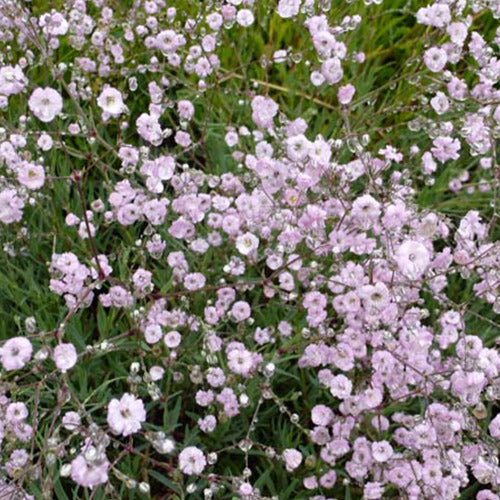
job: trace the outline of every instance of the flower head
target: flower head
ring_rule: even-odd
[[[207,462],[205,456],[202,451],[198,448],[194,446],[190,446],[183,449],[179,456],[179,467],[182,472],[187,475],[200,475],[203,471],[206,466]]]
[[[21,337],[15,337],[6,341],[2,348],[0,350],[0,356],[1,362],[5,370],[9,371],[23,368],[31,359],[33,350],[31,342],[27,338]]]
[[[57,116],[61,114],[63,107],[63,100],[60,94],[56,90],[49,87],[39,88],[34,90],[29,99],[28,104],[29,108],[36,117],[43,122],[50,122]]]
[[[107,422],[111,430],[116,434],[127,436],[136,433],[141,429],[141,423],[146,420],[146,412],[142,400],[137,398],[131,394],[125,393],[120,400],[116,399],[112,399],[108,406]]]

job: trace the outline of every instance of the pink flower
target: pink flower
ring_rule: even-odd
[[[17,192],[13,189],[6,189],[0,192],[0,221],[5,224],[9,224],[20,221],[22,217],[23,213],[22,209],[24,208],[24,200],[18,196]]]
[[[33,350],[31,342],[26,337],[15,337],[6,341],[4,345],[0,349],[0,357],[2,365],[6,371],[17,370],[23,368],[31,359]]]
[[[488,429],[492,437],[493,437],[500,440],[500,414],[498,414],[490,423],[488,427]]]
[[[23,91],[26,86],[28,81],[22,70],[22,69],[19,65],[13,66],[8,65],[0,68],[0,95],[7,96],[18,94]]]
[[[124,112],[125,106],[123,102],[123,98],[121,92],[115,88],[108,85],[106,85],[100,94],[97,99],[97,103],[100,108],[106,113],[112,116],[118,116]]]
[[[253,488],[250,483],[246,482],[245,482],[241,484],[238,491],[241,496],[245,498],[253,494]]]
[[[321,67],[321,73],[325,79],[329,84],[335,84],[342,80],[343,76],[343,71],[339,57],[334,57],[328,59],[324,61]]]
[[[210,433],[214,431],[217,423],[216,417],[212,415],[207,415],[206,417],[202,418],[200,418],[197,422],[197,424],[202,431],[206,433]]]
[[[240,322],[245,320],[249,318],[251,313],[251,309],[248,303],[244,301],[238,301],[233,304],[231,309],[231,313],[236,322]]]
[[[163,137],[163,133],[159,122],[157,117],[147,113],[143,113],[137,118],[136,123],[137,131],[142,138],[147,141],[157,146],[162,143]]]
[[[62,343],[54,348],[53,356],[56,366],[60,370],[64,373],[75,365],[78,357],[77,352],[73,344],[69,343]]]
[[[164,339],[163,339],[166,346],[171,349],[174,349],[180,345],[182,338],[179,332],[175,330],[173,330],[164,335]]]
[[[413,279],[419,278],[426,270],[430,262],[430,254],[426,247],[420,242],[411,240],[407,240],[396,249],[395,256],[396,263],[403,274]]]
[[[116,399],[112,399],[108,406],[107,421],[110,428],[115,434],[126,436],[136,433],[141,429],[141,423],[146,420],[146,412],[142,400],[137,398],[129,393],[125,393],[120,400]]]
[[[343,105],[348,105],[351,101],[355,93],[355,88],[352,84],[348,84],[340,87],[338,91],[338,98],[339,102]]]
[[[30,189],[37,189],[41,188],[44,184],[45,180],[45,174],[44,170],[42,166],[26,162],[20,168],[17,173],[17,178],[20,183]]]
[[[236,242],[236,247],[240,253],[246,256],[250,255],[255,253],[259,245],[259,240],[253,233],[247,232],[237,237]]]
[[[195,109],[193,105],[190,101],[186,100],[180,100],[177,104],[178,114],[179,112],[179,117],[184,120],[190,120],[194,117]]]
[[[5,417],[8,423],[15,423],[24,421],[28,417],[29,413],[27,408],[25,404],[21,402],[18,402],[9,404],[5,413]]]
[[[334,415],[332,410],[328,407],[324,405],[317,405],[312,408],[311,414],[311,418],[312,422],[316,425],[323,426],[328,426],[332,421]]]
[[[328,489],[332,488],[335,484],[337,479],[337,475],[335,471],[331,470],[321,476],[320,481],[320,485],[324,488]]]
[[[447,61],[447,55],[445,50],[441,48],[436,47],[432,47],[425,52],[424,57],[424,62],[428,69],[433,72],[439,72],[443,70],[446,65]]]
[[[253,356],[251,352],[244,348],[237,348],[231,350],[228,354],[228,365],[231,371],[234,373],[247,377],[250,375],[254,367],[254,360]]]
[[[283,453],[283,458],[285,462],[286,468],[288,472],[292,472],[294,470],[299,467],[302,461],[302,454],[298,450],[294,449],[285,449]]]
[[[433,148],[431,148],[432,153],[434,157],[443,163],[451,159],[456,160],[459,158],[459,152],[461,148],[460,141],[457,139],[453,139],[450,137],[440,136],[433,140]]]
[[[62,420],[63,427],[69,431],[73,431],[79,428],[81,424],[81,418],[78,413],[77,413],[73,411],[68,411],[64,416]]]
[[[380,462],[386,462],[393,454],[393,450],[390,444],[386,441],[376,442],[372,443],[371,452],[372,450],[372,455],[375,461]]]
[[[38,119],[44,122],[50,122],[57,116],[61,114],[63,107],[63,101],[61,95],[54,89],[47,87],[43,88],[38,88],[34,90],[29,99],[28,104],[29,108]]]
[[[38,139],[37,142],[38,147],[44,151],[49,151],[53,146],[53,141],[49,134],[43,133],[42,133]]]
[[[352,382],[346,376],[342,375],[334,376],[330,382],[330,391],[333,396],[341,399],[345,399],[349,397],[352,391]]]
[[[177,144],[184,148],[186,148],[190,146],[192,141],[190,136],[189,133],[180,130],[176,132],[174,139]]]
[[[182,451],[179,455],[179,467],[182,472],[187,475],[200,475],[206,467],[207,462],[205,457],[202,451],[198,448],[194,446],[189,446],[182,450]]]
[[[15,449],[11,454],[8,461],[5,464],[5,468],[7,472],[11,477],[15,477],[27,464],[29,459],[29,454],[25,450],[21,449]]]
[[[273,118],[277,114],[279,109],[278,106],[271,98],[262,96],[257,96],[253,98],[251,103],[252,111],[252,118],[254,122],[258,127],[263,128],[273,128]]]
[[[149,371],[149,375],[150,375],[152,381],[158,381],[162,379],[166,370],[163,367],[155,365],[156,366],[151,367]]]
[[[254,20],[254,16],[252,12],[248,9],[242,9],[237,12],[236,20],[238,24],[244,27],[248,27],[253,24]]]
[[[163,332],[161,326],[157,324],[151,324],[146,327],[144,331],[145,339],[148,344],[154,344],[158,342],[163,336]]]
[[[184,278],[184,285],[188,291],[193,291],[198,290],[204,287],[206,282],[205,276],[201,273],[189,273]]]
[[[91,459],[86,458],[90,450],[85,450],[87,451],[77,456],[71,463],[71,478],[79,485],[84,487],[93,488],[102,484],[107,483],[108,479],[109,462],[104,454],[96,454],[96,456]]]
[[[377,482],[366,482],[363,492],[363,498],[367,500],[377,500],[382,498],[384,490],[384,484]]]
[[[290,18],[296,16],[299,12],[300,7],[301,3],[301,0],[280,0],[277,7],[277,11],[278,15],[282,18]]]
[[[303,483],[304,487],[309,490],[312,490],[317,488],[318,486],[318,481],[316,477],[312,476],[307,476],[309,477],[304,478]]]

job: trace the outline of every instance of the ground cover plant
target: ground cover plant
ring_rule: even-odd
[[[315,0],[0,0],[0,499],[367,499],[500,499],[500,357],[498,351],[500,320],[499,167],[496,149],[500,130],[500,2],[496,0],[357,0],[347,1]]]

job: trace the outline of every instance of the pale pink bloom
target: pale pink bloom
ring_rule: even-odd
[[[250,255],[255,253],[259,245],[259,240],[253,233],[247,232],[237,237],[236,242],[236,247],[240,253],[246,256]]]
[[[239,9],[237,16],[236,15],[236,20],[238,24],[244,27],[248,27],[253,24],[254,20],[255,19],[253,14],[250,10],[246,9],[241,9],[240,11]]]
[[[166,370],[163,367],[155,365],[156,366],[151,367],[149,371],[149,375],[150,375],[152,381],[158,381],[162,379]]]
[[[194,117],[195,109],[193,105],[190,101],[186,100],[180,100],[177,104],[178,114],[179,112],[179,117],[184,120],[190,120]]]
[[[446,65],[447,61],[447,55],[445,50],[441,48],[436,47],[432,47],[425,52],[424,57],[424,62],[428,69],[433,72],[439,72],[443,70]]]
[[[343,75],[343,71],[339,57],[334,57],[328,59],[324,61],[321,67],[321,72],[327,83],[331,84],[335,84],[342,80]]]
[[[488,427],[489,433],[490,431],[491,436],[499,440],[500,440],[500,414],[499,414],[492,420],[491,421]]]
[[[240,322],[245,320],[249,318],[251,313],[251,309],[248,303],[244,301],[238,301],[233,304],[231,311],[233,317],[235,321]]]
[[[97,99],[97,103],[100,108],[105,112],[112,116],[118,116],[124,111],[125,107],[123,102],[123,98],[121,92],[115,88],[110,86],[105,86],[100,94]]]
[[[45,174],[44,170],[42,166],[26,162],[19,169],[17,173],[17,178],[20,183],[30,189],[40,189],[44,185],[45,179]]]
[[[250,483],[246,482],[245,482],[240,485],[239,490],[238,490],[240,495],[245,498],[253,494],[253,488]]]
[[[77,352],[73,344],[69,343],[62,343],[54,348],[53,357],[55,363],[58,369],[64,373],[75,365],[77,361],[78,357]]]
[[[27,418],[29,413],[27,408],[25,404],[21,402],[16,402],[8,405],[6,410],[5,415],[6,420],[10,423],[22,422]]]
[[[340,399],[344,399],[348,398],[351,394],[352,390],[352,383],[350,379],[343,375],[337,375],[332,378],[329,385],[331,394],[335,397]]]
[[[0,68],[0,95],[7,96],[13,95],[22,92],[27,85],[28,81],[19,65],[13,66],[8,65]]]
[[[131,394],[125,393],[120,400],[116,399],[112,399],[108,406],[107,421],[110,428],[115,434],[126,436],[136,433],[141,429],[141,423],[146,420],[146,412],[142,400],[137,398]]]
[[[43,88],[38,88],[34,90],[29,99],[28,104],[29,108],[37,118],[43,122],[50,122],[57,116],[61,114],[63,107],[63,100],[59,92],[54,89],[47,87]]]
[[[0,359],[4,369],[7,371],[22,369],[31,359],[33,350],[31,342],[26,337],[15,337],[6,341],[4,345],[0,349]]]
[[[69,431],[73,431],[77,429],[81,424],[81,418],[78,413],[77,413],[73,411],[68,411],[64,416],[62,420],[63,427]]]
[[[188,291],[193,291],[198,290],[204,287],[206,283],[206,277],[201,273],[188,273],[184,278],[184,285]]]
[[[393,450],[390,444],[386,441],[376,442],[372,443],[371,452],[372,450],[372,455],[375,461],[380,462],[385,462],[390,459],[393,454]]]
[[[277,114],[279,109],[278,106],[271,98],[262,96],[257,96],[253,98],[251,103],[252,111],[252,119],[257,126],[261,128],[269,128],[273,127],[273,118]]]
[[[334,414],[332,410],[328,407],[324,405],[317,405],[312,408],[311,414],[311,418],[312,422],[316,425],[323,426],[327,426],[332,422]]]
[[[277,7],[277,11],[278,15],[282,18],[290,18],[296,16],[299,12],[300,7],[301,3],[301,0],[280,0]]]
[[[20,221],[22,217],[24,204],[24,200],[18,196],[17,192],[13,189],[6,189],[0,192],[0,221],[5,224],[9,224]]]
[[[53,146],[53,141],[50,135],[46,134],[47,133],[42,133],[38,139],[37,144],[39,148],[43,151],[49,151]]]
[[[91,461],[85,458],[85,452],[76,457],[71,463],[71,478],[79,485],[84,487],[93,488],[102,484],[107,483],[108,479],[109,462],[104,454],[99,455]]]
[[[194,446],[189,446],[182,450],[182,451],[179,455],[179,467],[182,472],[187,475],[200,475],[206,467],[207,462],[205,456],[202,451],[198,448]]]
[[[174,349],[180,345],[182,337],[181,336],[179,332],[175,330],[173,330],[165,334],[165,335],[163,340],[166,346],[171,349]]]
[[[283,453],[283,458],[285,462],[287,471],[291,472],[300,466],[302,459],[302,454],[298,450],[294,449],[286,449]]]
[[[68,30],[69,25],[63,14],[55,11],[50,12],[52,13],[47,13],[43,14],[40,18],[40,25],[44,30],[44,32],[53,36],[61,36],[66,34]]]
[[[228,365],[230,370],[234,373],[244,376],[249,376],[254,367],[254,361],[252,353],[246,349],[242,348],[240,349],[235,349],[231,350],[228,354]]]
[[[151,324],[146,327],[144,331],[145,339],[148,344],[154,344],[158,342],[162,337],[163,336],[163,332],[161,326],[157,324]]]
[[[352,84],[348,84],[340,87],[338,91],[338,98],[339,102],[343,105],[348,105],[351,101],[355,93],[355,88]]]
[[[407,240],[400,245],[396,250],[395,257],[396,262],[401,272],[410,278],[415,279],[420,277],[426,270],[430,262],[430,254],[426,247],[420,242],[412,240]]]

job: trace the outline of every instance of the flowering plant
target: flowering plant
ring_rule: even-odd
[[[53,1],[0,0],[0,238],[2,242],[0,312],[0,499],[226,498],[257,499],[500,499],[500,360],[498,342],[500,304],[499,175],[496,147],[500,132],[500,3],[495,0],[440,0],[427,4],[411,0],[332,2],[328,0],[200,0]]]

